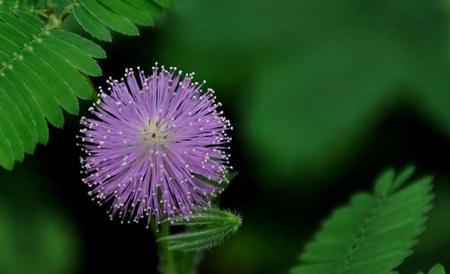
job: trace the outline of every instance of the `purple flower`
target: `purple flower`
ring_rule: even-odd
[[[223,112],[218,110],[220,103],[216,103],[213,89],[201,90],[203,85],[193,81],[194,73],[183,75],[175,68],[158,68],[156,63],[150,76],[146,76],[138,67],[138,78],[132,69],[126,70],[125,79],[107,81],[110,87],[106,93],[100,89],[99,100],[89,109],[93,118],[81,118],[81,146],[85,156],[81,158],[85,183],[91,188],[90,195],[101,203],[107,202],[111,204],[110,217],[118,216],[121,220],[136,221],[146,217],[149,223],[153,215],[159,223],[163,219],[190,215],[193,211],[210,206],[209,199],[221,192],[220,182],[226,182],[225,173],[228,168],[228,156],[225,151],[231,139],[226,132],[230,128],[230,123],[222,116]],[[220,183],[215,185],[212,181]]]

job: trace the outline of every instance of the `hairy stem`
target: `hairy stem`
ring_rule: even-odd
[[[158,245],[159,265],[159,271],[164,274],[177,274],[177,271],[175,267],[174,260],[173,252],[169,250],[168,245],[166,242],[158,242],[157,245]],[[155,233],[158,239],[169,235],[169,230],[170,224],[167,222],[161,224],[159,232]]]

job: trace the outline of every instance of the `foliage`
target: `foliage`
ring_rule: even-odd
[[[48,131],[44,118],[57,127],[62,127],[64,120],[61,107],[71,113],[76,114],[79,109],[77,97],[86,99],[91,98],[91,88],[84,75],[97,76],[101,75],[101,70],[93,58],[104,58],[105,54],[101,48],[95,44],[74,34],[57,29],[24,12],[17,11],[10,14],[2,14],[1,19],[0,31],[3,35],[0,49],[2,66],[0,70],[1,115],[2,125],[1,131],[2,143],[0,147],[0,163],[7,168],[12,168],[13,160],[23,160],[23,153],[33,153],[36,143],[46,143],[48,138]]]
[[[450,245],[450,240],[449,236],[450,226],[448,215],[450,211],[450,185],[448,184],[448,180],[442,178],[438,174],[433,182],[433,192],[435,193],[435,197],[433,200],[433,208],[428,215],[427,228],[420,237],[420,243],[414,248],[414,252],[400,267],[400,273],[413,273],[413,271],[428,265],[431,260],[440,262],[445,265],[449,263],[448,261],[449,255],[448,248]]]
[[[206,209],[194,214],[188,219],[183,218],[172,220],[172,225],[180,225],[188,227],[186,231],[163,237],[157,241],[165,243],[168,245],[169,250],[187,252],[197,251],[205,249],[209,249],[218,245],[228,236],[236,232],[241,224],[241,217],[228,211],[212,208],[210,209]]]
[[[441,265],[439,264],[437,264],[433,266],[428,272],[428,274],[446,274],[445,268]],[[423,272],[419,272],[418,274],[424,274]]]
[[[290,271],[293,273],[305,274],[310,273],[369,273],[373,274],[380,273],[391,273],[412,251],[411,249],[416,242],[416,237],[423,231],[426,218],[426,213],[430,210],[432,197],[431,188],[431,177],[426,177],[415,180],[407,186],[403,186],[412,176],[413,168],[405,168],[398,176],[392,169],[385,170],[376,181],[373,193],[358,193],[353,196],[349,204],[335,210],[329,219],[324,222],[322,228],[316,235],[313,241],[308,244],[300,257],[301,263]]]
[[[143,0],[74,0],[62,8],[53,5],[44,10],[45,4],[40,1],[1,0],[0,5],[0,114],[0,165],[7,169],[12,169],[15,161],[22,161],[25,153],[32,154],[38,143],[46,144],[49,136],[46,120],[55,127],[62,128],[64,123],[63,109],[72,114],[77,114],[79,110],[78,99],[92,99],[93,89],[88,77],[100,76],[102,72],[96,61],[106,57],[104,50],[95,43],[76,34],[63,30],[65,18],[73,12],[77,20],[84,29],[95,37],[104,40],[111,40],[109,29],[131,35],[138,35],[137,25],[147,26],[152,25],[152,18],[162,12],[162,8],[171,6],[171,1],[158,1],[154,2]],[[62,10],[59,15],[55,15],[55,10]]]
[[[154,16],[162,14],[162,7],[167,7],[167,3],[160,3],[144,0],[79,0],[74,3],[73,12],[77,21],[83,29],[97,39],[107,41],[111,41],[111,35],[109,30],[113,30],[126,35],[138,35],[139,33],[137,26],[152,26],[154,21]]]

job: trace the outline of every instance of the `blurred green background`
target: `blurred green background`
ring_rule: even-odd
[[[413,254],[400,269],[402,273],[415,273],[438,262],[450,266],[450,0],[387,0],[371,1],[349,0],[334,1],[328,0],[305,1],[300,0],[264,1],[258,0],[178,0],[174,10],[159,21],[154,29],[143,29],[140,37],[115,37],[113,44],[104,44],[109,58],[101,63],[106,76],[121,77],[125,68],[138,65],[148,70],[154,62],[195,72],[198,80],[206,79],[208,87],[215,89],[233,126],[232,161],[239,174],[222,196],[222,206],[241,213],[245,222],[239,233],[220,247],[204,254],[199,273],[286,273],[303,247],[334,207],[343,203],[356,191],[370,189],[374,177],[387,166],[401,167],[409,163],[417,164],[418,174],[435,174],[435,206],[430,215],[428,226]],[[51,129],[49,146],[39,148],[12,172],[0,171],[0,274],[33,273],[155,273],[157,260],[151,233],[140,225],[121,225],[109,221],[103,208],[90,201],[79,174],[78,151],[75,145],[79,117],[68,116],[64,130]],[[93,79],[96,85],[104,85],[105,78]],[[85,111],[90,103],[86,101],[82,107]]]

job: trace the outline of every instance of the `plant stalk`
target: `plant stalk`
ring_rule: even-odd
[[[159,257],[159,269],[160,273],[165,274],[177,274],[177,271],[175,265],[173,252],[169,250],[168,244],[165,242],[157,242],[158,253]],[[169,236],[169,231],[170,223],[166,222],[165,222],[160,225],[159,232],[154,233],[158,239],[164,237]]]

